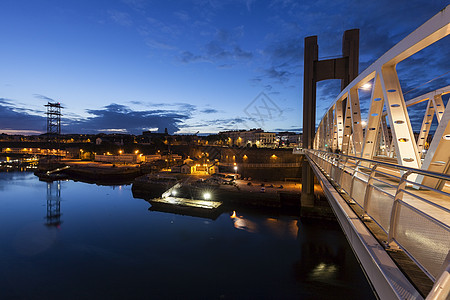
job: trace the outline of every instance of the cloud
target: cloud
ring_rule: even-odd
[[[224,49],[219,43],[219,42],[214,40],[205,45],[206,52],[206,56],[211,58],[214,59],[225,59],[229,58],[232,54],[232,53]]]
[[[0,98],[0,115],[2,116],[0,119],[0,131],[5,129],[10,130],[32,130],[41,132],[45,132],[46,128],[46,118],[28,113],[26,109],[18,109],[18,110],[11,106],[12,100]]]
[[[39,94],[33,94],[34,97],[40,99],[50,102],[57,102],[57,101],[49,97]]]
[[[285,64],[287,63],[298,62],[303,61],[303,54],[304,38],[289,38],[275,41],[266,48],[264,52],[268,55],[271,60],[272,61],[277,63],[281,62]]]
[[[153,109],[149,110],[135,111],[124,105],[112,103],[100,109],[88,109],[87,112],[90,116],[86,118],[71,119],[67,118],[62,118],[62,133],[88,133],[111,132],[124,132],[134,134],[139,134],[149,128],[158,128],[158,132],[163,132],[166,127],[170,133],[178,132],[186,120],[190,120],[192,112],[197,108],[192,104],[182,103],[171,104],[173,109]],[[42,133],[46,131],[46,117],[30,114],[31,110],[14,107],[12,99],[0,98],[0,131],[14,132],[14,130],[31,132],[38,131]]]
[[[219,118],[211,120],[202,120],[201,122],[197,122],[193,124],[189,124],[183,125],[183,127],[190,128],[202,128],[204,127],[209,129],[207,130],[211,130],[211,127],[219,128],[223,129],[227,128],[231,130],[231,129],[235,129],[237,125],[241,125],[246,123],[246,122],[251,120],[250,118],[236,117],[234,118]]]
[[[255,3],[255,0],[246,0],[246,3],[247,9],[250,13],[251,9],[251,7],[254,1]]]
[[[193,113],[197,108],[196,109],[196,105],[193,105],[189,103],[185,103],[179,102],[180,103],[174,103],[169,105],[172,106],[179,106],[179,110],[185,111],[184,112],[184,113],[189,114]]]
[[[112,20],[116,23],[123,26],[131,26],[133,22],[131,16],[127,13],[115,10],[108,10],[107,12],[111,20]]]
[[[214,63],[226,61],[249,60],[253,58],[254,56],[252,52],[243,50],[238,44],[238,40],[244,35],[242,26],[238,26],[230,30],[220,29],[216,31],[213,39],[206,43],[200,51],[200,54],[195,54],[189,51],[182,52],[179,58],[183,63],[200,62],[209,62]],[[225,64],[221,63],[220,66],[226,65],[229,66],[234,65],[229,63]]]
[[[173,46],[166,43],[162,42],[152,39],[147,39],[146,44],[151,48],[159,49],[164,50],[172,50],[177,48]]]
[[[268,69],[264,70],[265,76],[271,78],[271,79],[275,79],[280,83],[284,83],[289,81],[292,75],[294,75],[294,73],[287,70],[279,69],[278,70],[274,67],[273,66]]]
[[[184,121],[191,117],[182,111],[178,112],[170,110],[153,110],[135,111],[126,106],[113,103],[100,109],[91,109],[86,111],[92,116],[85,119],[74,121],[68,121],[64,129],[68,132],[85,133],[94,133],[111,130],[116,131],[120,129],[121,132],[126,132],[134,134],[139,134],[147,128],[158,128],[158,132],[163,132],[166,127],[170,133],[177,132]]]
[[[128,5],[132,8],[138,11],[142,11],[144,10],[146,5],[146,1],[144,0],[122,0],[122,2]]]
[[[208,108],[201,111],[203,113],[210,114],[217,113],[218,111],[218,110],[210,108]]]
[[[173,24],[164,22],[152,17],[147,17],[146,20],[149,26],[151,27],[147,27],[149,31],[162,37],[166,37],[168,36],[172,37],[180,35],[182,31],[181,28]]]
[[[188,13],[184,11],[178,11],[174,12],[174,15],[180,20],[186,22],[190,21],[191,18],[190,17]]]
[[[275,128],[274,130],[277,132],[302,132],[302,128],[298,127],[291,127],[289,128]]]
[[[129,103],[136,105],[142,105],[145,104],[141,101],[129,101]]]
[[[240,59],[251,59],[253,56],[254,55],[250,52],[245,51],[240,48],[239,46],[235,46],[234,48],[233,55],[235,58]]]
[[[194,62],[205,61],[205,60],[202,56],[198,55],[194,55],[192,52],[188,51],[185,51],[181,54],[180,59],[183,63],[190,63]]]
[[[279,84],[285,84],[295,77],[301,77],[303,62],[303,38],[294,37],[290,37],[278,38],[274,37],[270,39],[271,41],[262,52],[262,55],[267,58],[268,62],[266,67],[260,70],[260,75],[256,76],[263,84],[267,85],[267,81]],[[293,30],[291,34],[295,34]]]
[[[140,101],[132,100],[134,101],[129,101],[126,103],[148,107],[155,108],[155,107],[160,108],[164,108],[167,110],[180,112],[184,114],[189,114],[189,115],[193,113],[197,110],[197,106],[192,104],[183,102],[165,103],[160,103],[150,102]]]

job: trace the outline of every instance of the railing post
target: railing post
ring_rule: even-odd
[[[338,179],[338,183],[341,190],[342,190],[342,180],[343,174],[345,170],[346,162],[347,164],[348,157],[345,157],[343,164],[341,164],[340,163],[340,159],[339,157],[338,164],[338,169],[342,170],[340,172],[340,174]],[[340,166],[342,165],[342,169]]]
[[[361,160],[360,160],[356,163],[354,171],[352,175],[352,179],[351,181],[349,195],[350,199],[349,203],[351,204],[355,204],[355,201],[354,201],[352,196],[353,192],[354,179],[358,171],[359,165],[361,162]]]
[[[447,267],[446,267],[433,286],[432,290],[431,290],[426,299],[427,300],[431,300],[448,299],[450,292],[450,262],[449,264],[447,260],[444,262],[448,263]],[[448,258],[449,254],[447,257]]]
[[[406,182],[407,178],[413,171],[406,171],[402,176],[399,184],[397,188],[391,212],[390,225],[388,235],[387,248],[391,250],[396,251],[400,249],[398,245],[395,241],[398,219],[400,211],[400,203],[403,199],[404,191],[406,187]]]
[[[370,221],[370,217],[368,216],[367,211],[368,205],[370,201],[369,199],[371,190],[372,190],[372,186],[373,180],[375,176],[376,172],[376,168],[378,167],[378,164],[374,164],[371,170],[367,183],[367,185],[365,193],[363,207],[364,213],[361,217],[363,221]]]

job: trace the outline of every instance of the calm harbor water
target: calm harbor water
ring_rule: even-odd
[[[215,220],[148,210],[151,204],[141,199],[133,198],[130,185],[116,186],[101,186],[79,182],[67,181],[48,183],[40,181],[30,172],[2,172],[0,176],[0,299],[375,299],[354,255],[338,225],[307,224],[295,217],[231,208],[225,211]]]

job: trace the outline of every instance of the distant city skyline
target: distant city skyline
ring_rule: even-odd
[[[163,132],[166,127],[171,134],[214,133],[228,130],[260,128],[266,131],[301,131],[302,121],[303,51],[304,37],[318,35],[320,58],[340,55],[342,33],[351,28],[360,28],[360,73],[380,56],[447,5],[446,1],[355,1],[228,0],[156,1],[136,0],[86,1],[28,0],[4,0],[0,5],[0,35],[2,42],[0,49],[0,133],[16,134],[38,134],[46,132],[45,105],[49,102],[62,102],[62,133],[120,133],[139,134],[147,130]],[[450,83],[450,47],[448,37],[399,64],[398,72],[406,100]],[[340,82],[333,80],[318,84],[318,121],[339,92]],[[368,109],[362,104],[363,119]]]

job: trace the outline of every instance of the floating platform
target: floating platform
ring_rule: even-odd
[[[169,196],[164,198],[156,198],[149,201],[152,206],[148,209],[151,211],[156,211],[168,213],[172,213],[189,216],[196,217],[206,218],[214,220],[218,218],[222,212],[219,208],[222,204],[222,202],[216,201],[202,200],[198,200],[183,198]]]
[[[183,207],[195,208],[204,209],[216,209],[222,205],[222,202],[217,201],[203,200],[198,200],[182,198],[170,196],[169,197],[159,198],[154,199],[150,200],[151,203],[160,204],[165,204]]]

